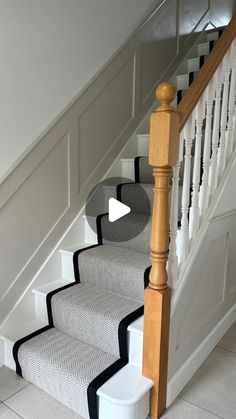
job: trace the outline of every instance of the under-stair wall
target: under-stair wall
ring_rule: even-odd
[[[236,263],[235,259],[236,245],[236,197],[234,192],[236,172],[236,151],[235,149],[220,185],[221,192],[217,194],[210,209],[210,213],[204,223],[194,252],[190,258],[181,277],[172,302],[170,344],[168,380],[168,406],[173,401],[231,325],[236,320]]]
[[[191,13],[186,2],[182,1],[174,2],[167,0],[159,3],[153,14],[128,41],[83,93],[55,121],[21,160],[0,186],[1,273],[1,284],[0,325],[14,307],[32,281],[38,271],[77,214],[92,186],[101,179],[153,103],[153,91],[160,78],[170,77],[174,69],[181,61],[196,34],[211,20],[214,25],[221,25],[227,23],[224,18],[217,14],[218,4],[212,6],[204,1],[191,4]],[[232,13],[232,2],[229,2],[227,21]],[[186,19],[190,23],[184,28],[183,23]]]

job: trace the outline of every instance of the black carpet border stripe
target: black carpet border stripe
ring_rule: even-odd
[[[120,358],[128,361],[128,354],[127,333],[127,329],[129,325],[141,316],[143,315],[144,311],[144,306],[140,307],[129,314],[121,320],[118,328],[119,344]]]
[[[177,93],[177,105],[181,102],[182,98],[182,90],[178,90]]]
[[[87,389],[88,408],[89,410],[90,419],[98,419],[97,393],[98,389],[116,373],[123,367],[128,364],[128,354],[127,333],[127,329],[130,324],[144,314],[144,306],[140,307],[131,313],[121,320],[118,330],[119,340],[120,359],[119,359],[112,364],[95,378],[89,385]]]
[[[136,158],[135,156],[134,163],[134,169],[135,181],[136,183],[140,183],[140,178],[139,163],[142,156],[137,156]]]
[[[201,55],[200,58],[200,69],[203,65],[205,60],[205,55]]]
[[[102,227],[102,218],[108,215],[108,213],[104,213],[99,215],[98,215],[96,219],[97,236],[98,243],[99,245],[103,245]]]
[[[213,41],[212,39],[209,44],[209,52],[211,52],[213,50],[215,43],[214,39]]]
[[[20,339],[16,342],[15,343],[12,350],[13,357],[16,365],[16,374],[22,377],[22,370],[19,361],[18,356],[18,352],[21,345],[27,341],[39,335],[52,328],[51,324],[43,327]]]
[[[191,85],[194,79],[194,73],[192,70],[189,74],[189,87]]]
[[[144,289],[148,287],[149,283],[149,276],[151,268],[151,266],[149,266],[144,272]]]
[[[74,274],[74,278],[76,283],[80,283],[80,279],[79,266],[78,260],[80,253],[81,253],[87,250],[100,246],[101,244],[98,243],[84,248],[82,248],[74,252],[73,257],[73,262]]]
[[[139,166],[140,160],[142,157],[143,156],[138,156],[134,158],[134,181],[129,182],[125,182],[117,185],[116,189],[116,193],[117,199],[118,200],[121,202],[122,202],[122,197],[121,192],[123,185],[131,184],[135,184],[140,183],[140,168]]]
[[[132,182],[125,182],[117,185],[116,188],[116,196],[118,201],[123,202],[122,199],[122,187],[126,185],[135,185],[139,182],[135,182],[131,181]]]
[[[89,410],[90,419],[99,419],[98,414],[98,407],[97,392],[99,388],[115,374],[128,363],[128,360],[122,359],[120,358],[108,367],[91,382],[90,383],[87,389],[88,410]]]
[[[65,285],[52,291],[47,294],[46,298],[46,302],[48,318],[48,322],[51,327],[54,327],[52,311],[52,307],[51,302],[53,296],[61,291],[62,291],[73,286],[77,285],[77,282],[73,281],[74,282]]]

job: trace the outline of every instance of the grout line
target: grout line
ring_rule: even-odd
[[[21,391],[30,385],[30,383],[27,383],[25,386],[18,390],[16,392],[9,396],[5,399],[3,400],[3,404],[4,403],[9,399],[14,396]]]
[[[19,418],[24,419],[20,414],[13,409],[7,405],[5,405],[4,401],[3,404],[4,405],[10,410],[18,416]]]
[[[220,416],[214,412],[207,410],[209,409],[204,408],[201,406],[195,403],[191,402],[187,400],[182,397],[178,396],[178,398],[188,403],[189,404],[199,408],[202,410],[207,412],[211,414],[216,416],[217,417],[221,419],[225,419],[221,416]]]
[[[217,345],[217,347],[227,352],[228,352],[232,353],[236,355],[236,351],[233,351],[229,349],[227,349],[219,345]]]

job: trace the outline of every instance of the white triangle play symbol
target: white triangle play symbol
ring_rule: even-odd
[[[124,216],[129,213],[130,213],[131,210],[130,207],[113,198],[109,198],[109,214],[108,218],[110,222],[113,222]]]

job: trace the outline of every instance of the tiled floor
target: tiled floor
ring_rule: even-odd
[[[166,412],[161,419],[215,419],[219,418],[228,419],[236,419],[236,322],[226,334],[215,349],[210,355],[175,402]],[[82,419],[81,417],[56,400],[22,379],[16,376],[14,372],[4,367],[0,367],[0,419],[7,419]]]

